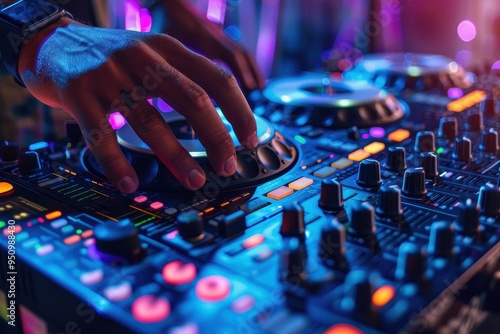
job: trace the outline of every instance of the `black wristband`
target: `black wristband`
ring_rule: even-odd
[[[39,31],[66,16],[72,16],[62,9],[50,3],[39,0],[19,0],[7,6],[0,8],[0,54],[7,69],[14,77],[19,84],[24,85],[18,71],[18,66],[20,54],[25,40],[31,38]]]

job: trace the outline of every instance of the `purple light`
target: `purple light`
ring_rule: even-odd
[[[458,64],[465,68],[470,67],[472,60],[473,56],[472,52],[471,52],[467,50],[459,50],[455,55],[455,59]]]
[[[385,135],[385,131],[383,128],[379,127],[372,127],[369,131],[370,136],[374,138],[383,138]],[[365,138],[363,134],[363,138]]]
[[[364,139],[368,139],[370,136],[369,135],[365,133],[365,134],[362,135],[363,140]]]
[[[173,108],[164,101],[162,99],[158,99],[157,102],[157,108],[161,111],[166,113],[169,112],[173,111]]]
[[[114,112],[116,113],[111,113],[109,116],[109,122],[113,130],[117,130],[121,128],[126,124],[126,120],[125,119],[119,112]]]
[[[216,23],[221,24],[223,23],[224,17],[226,10],[226,1],[220,0],[209,0],[207,11],[206,15],[209,20]]]
[[[457,99],[463,96],[463,92],[462,89],[455,87],[451,88],[449,88],[447,93],[449,98],[456,99]]]
[[[141,31],[140,19],[139,12],[140,8],[137,0],[126,0],[125,3],[125,29],[128,30],[137,31]]]
[[[493,64],[491,69],[494,70],[500,70],[500,60],[497,61]]]
[[[139,12],[140,28],[141,32],[148,32],[151,30],[152,24],[152,17],[148,9],[147,8],[143,8],[139,10]]]
[[[476,34],[476,28],[473,22],[469,20],[464,20],[458,25],[457,32],[460,38],[461,39],[465,42],[467,42],[471,41],[475,38]]]

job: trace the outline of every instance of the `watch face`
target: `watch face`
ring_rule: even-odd
[[[7,21],[20,29],[24,31],[33,25],[50,17],[59,12],[59,8],[45,1],[27,0],[21,0],[10,5],[10,6],[3,8],[0,12],[0,16],[3,20]]]

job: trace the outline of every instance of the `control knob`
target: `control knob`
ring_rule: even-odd
[[[440,119],[439,127],[438,136],[444,139],[449,139],[447,140],[452,141],[457,137],[458,133],[458,120],[454,117],[444,117]]]
[[[406,163],[406,152],[404,147],[389,147],[387,154],[387,156],[385,168],[390,171],[394,172],[401,173],[407,168]]]
[[[125,258],[132,262],[138,261],[144,257],[145,252],[141,247],[137,229],[129,219],[125,219],[117,222],[106,222],[97,226],[94,230],[95,245],[98,251],[103,253]]]
[[[191,210],[180,213],[177,217],[176,227],[180,236],[184,239],[191,242],[195,242],[201,240],[205,237],[204,227],[202,218],[196,210]]]
[[[403,181],[402,192],[405,196],[414,197],[423,197],[427,192],[425,181],[425,170],[421,167],[412,168],[407,169],[404,174]]]
[[[386,218],[397,218],[401,216],[403,212],[402,208],[401,199],[401,192],[400,188],[396,185],[383,185],[379,190],[378,205],[376,211],[377,215]]]
[[[301,240],[305,239],[305,229],[304,214],[304,210],[301,205],[297,201],[292,203],[288,204],[283,207],[283,213],[282,220],[279,233],[280,233],[282,237],[295,237]]]
[[[3,162],[14,162],[18,160],[19,152],[19,148],[17,144],[18,143],[5,141],[2,145],[1,150],[1,155]]]
[[[491,128],[490,129],[482,131],[481,141],[479,147],[481,151],[494,154],[499,151],[498,138],[498,133],[495,129]]]
[[[28,152],[21,153],[18,158],[19,167],[19,171],[21,175],[29,175],[34,174],[40,171],[41,169],[41,165],[38,153],[33,151],[26,151]]]
[[[430,233],[430,237],[428,247],[428,253],[436,257],[448,257],[452,255],[454,251],[454,231],[451,226],[451,225],[443,221],[435,222],[431,225]]]
[[[342,184],[335,179],[323,179],[321,186],[320,198],[318,204],[321,209],[327,211],[337,211],[342,209],[344,205]]]
[[[421,152],[432,152],[436,151],[435,142],[435,136],[433,132],[431,131],[419,131],[416,136],[416,138],[414,147],[414,151],[418,153]]]
[[[358,177],[356,181],[359,186],[366,188],[375,188],[380,186],[382,182],[381,180],[380,165],[378,161],[373,159],[366,159],[361,161],[359,165],[358,172]]]

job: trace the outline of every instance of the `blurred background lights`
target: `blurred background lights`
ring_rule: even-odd
[[[476,36],[476,28],[473,22],[469,20],[465,20],[461,22],[460,22],[457,29],[457,32],[460,38],[461,39],[466,42],[472,41]]]
[[[494,62],[491,69],[494,70],[500,70],[500,60],[496,60],[498,61]]]

